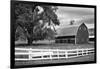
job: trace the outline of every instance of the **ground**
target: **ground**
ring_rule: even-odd
[[[63,59],[55,60],[57,59],[53,60],[42,60],[28,61],[17,61],[15,62],[15,66],[19,66],[30,65],[34,65],[32,66],[36,65],[45,64],[49,64],[54,63],[52,64],[59,63],[65,63],[78,62],[83,62],[90,61],[94,61],[94,55],[90,55],[86,56],[73,58]]]
[[[29,45],[28,46],[26,42],[20,42],[20,41],[15,43],[16,44],[16,47],[28,47],[28,48],[34,48],[35,49],[36,48],[36,49],[75,49],[75,48],[94,48],[94,43],[88,43],[88,44],[68,44],[68,43],[54,43],[54,41],[51,41],[49,42],[49,41],[38,41],[38,42],[34,42],[32,45],[29,46]],[[20,42],[20,43],[19,42]]]
[[[94,48],[94,43],[82,44],[75,44],[77,45],[73,44],[61,43],[54,44],[56,43],[44,43],[46,44],[42,43],[35,43],[29,46],[30,45],[24,44],[17,44],[16,42],[16,47],[21,48],[25,47],[23,48],[27,47],[26,48],[41,49],[75,49],[79,48],[77,49],[88,48]],[[31,61],[15,61],[15,66],[20,66],[21,65],[22,66],[27,65],[31,65],[35,66],[33,65],[45,64],[58,63],[64,63],[77,62],[81,62],[90,61],[94,61],[94,56],[95,58],[94,54],[86,56],[82,57],[84,56],[80,57],[72,58],[65,59],[61,59],[57,60],[58,59],[54,60],[39,60],[35,61],[37,60]]]

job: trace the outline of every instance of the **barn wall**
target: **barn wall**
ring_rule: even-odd
[[[65,38],[55,39],[55,43],[71,43],[75,44],[75,37],[73,38]]]

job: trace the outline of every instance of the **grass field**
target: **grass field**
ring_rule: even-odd
[[[75,44],[77,45],[73,44],[69,44],[65,43],[61,44],[62,43],[54,44],[56,43],[47,44],[39,43],[35,43],[35,44],[28,46],[30,45],[24,44],[16,44],[16,48],[27,48],[40,49],[75,49],[79,48],[77,49],[86,48],[94,48],[94,43],[84,44]],[[21,66],[27,65],[31,65],[35,66],[33,65],[46,64],[50,64],[54,63],[52,64],[59,63],[64,63],[77,62],[81,62],[90,61],[94,61],[94,57],[95,57],[93,53],[92,55],[89,55],[80,57],[72,58],[62,59],[56,60],[58,59],[52,60],[48,59],[50,60],[36,60],[32,61],[34,60],[26,61],[15,61],[15,66]]]
[[[31,61],[33,60],[27,61],[17,61],[15,62],[15,66],[20,66],[29,65],[33,65],[34,66],[35,65],[46,64],[50,64],[54,63],[52,64],[61,63],[65,63],[78,62],[83,62],[90,61],[94,61],[94,55],[93,54],[91,55],[81,57],[71,58],[65,59],[61,59],[57,60],[59,59],[49,60],[51,59],[45,60],[39,60]]]
[[[40,49],[74,49],[79,48],[77,49],[84,48],[94,48],[94,43],[84,44],[70,44],[64,43],[60,43],[54,44],[56,43],[48,44],[40,44],[42,43],[38,44],[40,43],[35,43],[35,44],[28,46],[30,45],[24,44],[16,44],[15,48],[16,47],[21,48],[25,47],[23,48],[27,48]]]

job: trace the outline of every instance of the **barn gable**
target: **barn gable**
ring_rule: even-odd
[[[77,44],[88,43],[88,41],[89,35],[87,26],[83,23],[79,26],[76,37],[76,42]]]

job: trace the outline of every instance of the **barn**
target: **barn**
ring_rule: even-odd
[[[80,44],[88,43],[89,38],[89,34],[87,26],[86,27],[85,23],[82,23],[82,24],[68,27],[60,29],[59,28],[60,33],[59,31],[55,38],[55,43],[67,43]]]

